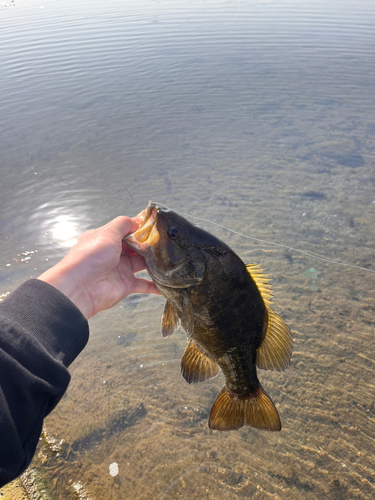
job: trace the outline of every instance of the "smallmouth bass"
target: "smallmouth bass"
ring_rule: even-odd
[[[264,430],[281,431],[281,422],[276,408],[258,380],[257,368],[283,371],[289,364],[292,353],[292,339],[290,330],[284,321],[270,308],[271,290],[267,277],[258,266],[244,263],[229,246],[214,236],[191,223],[175,212],[157,203],[149,202],[148,206],[138,216],[142,221],[137,231],[124,239],[126,243],[144,257],[147,269],[157,288],[166,299],[161,328],[164,337],[168,337],[181,324],[188,336],[188,344],[181,361],[181,372],[187,383],[195,383],[216,377],[221,369],[225,378],[225,384],[212,406],[208,424],[212,430],[234,430],[246,425]]]

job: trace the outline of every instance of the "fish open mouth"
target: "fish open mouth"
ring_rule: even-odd
[[[144,252],[147,248],[156,244],[159,240],[159,235],[156,224],[158,209],[154,204],[151,203],[141,212],[136,216],[142,220],[142,221],[137,231],[127,236],[124,240],[131,247],[140,253]]]

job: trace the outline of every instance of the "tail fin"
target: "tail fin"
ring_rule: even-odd
[[[209,426],[211,429],[224,431],[231,430],[235,430],[245,425],[251,426],[262,430],[281,431],[281,422],[276,408],[271,400],[264,390],[260,387],[254,392],[247,395],[241,396],[228,392],[225,385],[218,395],[211,409],[209,420]]]

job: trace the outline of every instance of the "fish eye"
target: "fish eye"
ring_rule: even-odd
[[[177,240],[179,237],[181,233],[181,230],[177,227],[170,227],[167,233],[168,237],[172,240]]]

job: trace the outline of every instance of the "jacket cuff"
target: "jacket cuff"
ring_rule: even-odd
[[[16,322],[20,325],[44,347],[52,357],[58,360],[68,367],[83,349],[88,341],[89,335],[88,322],[79,309],[62,293],[52,286],[38,279],[30,279],[24,283],[0,303],[0,312],[3,317],[8,317],[12,322]]]

